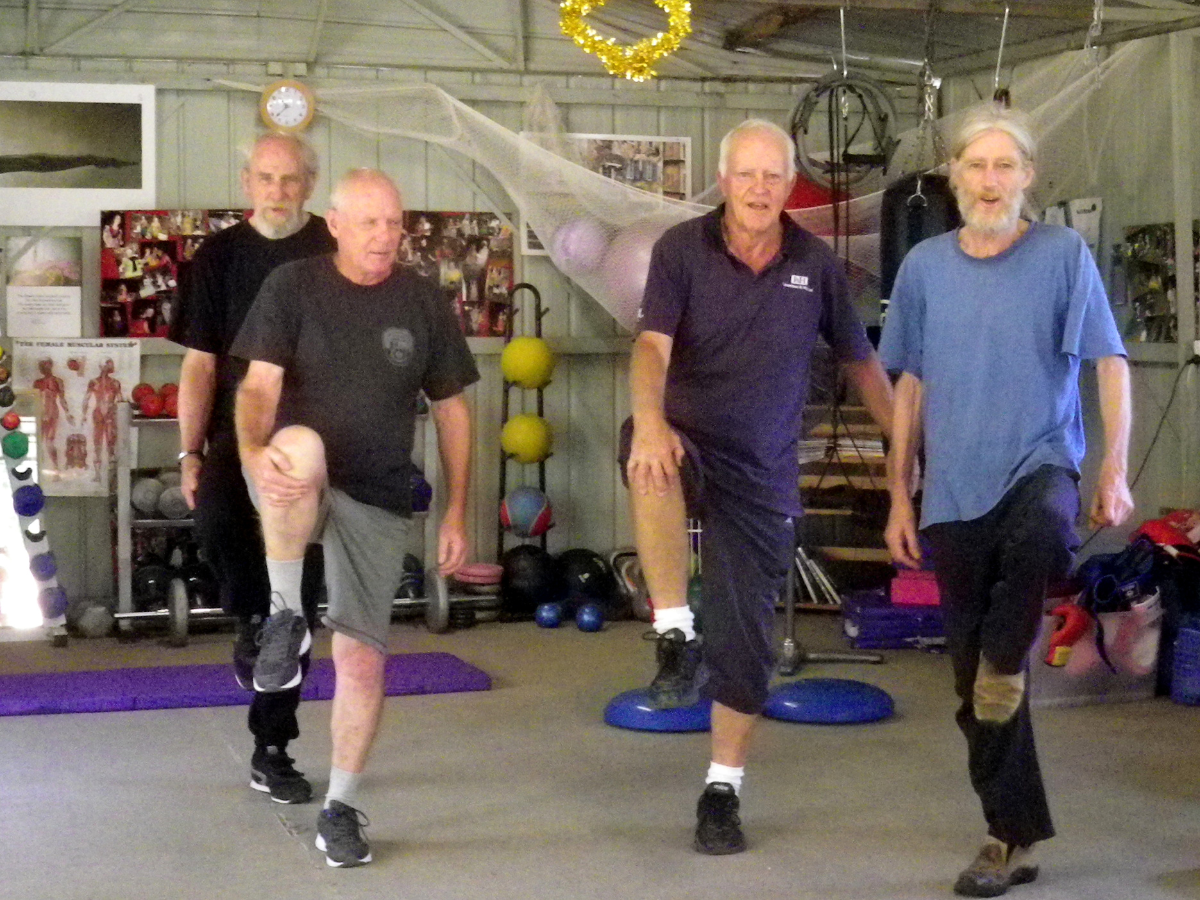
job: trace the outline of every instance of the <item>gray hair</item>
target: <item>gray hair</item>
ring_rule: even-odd
[[[1006,108],[999,104],[989,103],[968,112],[956,131],[950,146],[950,155],[953,160],[958,160],[970,144],[986,131],[997,130],[1009,135],[1016,145],[1026,166],[1032,166],[1036,157],[1036,141],[1033,135],[1029,117],[1021,111]]]
[[[280,143],[286,145],[300,160],[304,169],[312,182],[317,180],[319,173],[319,161],[315,150],[305,141],[297,135],[274,132],[268,132],[259,135],[249,146],[243,149],[243,162],[242,171],[249,173],[255,156],[261,147],[269,143]]]
[[[743,135],[753,132],[760,132],[768,134],[776,139],[784,150],[787,162],[787,177],[791,178],[796,172],[795,161],[796,152],[794,140],[784,129],[772,122],[762,119],[747,119],[736,126],[724,136],[720,144],[719,152],[718,175],[725,176],[733,146]]]
[[[340,178],[331,191],[329,206],[330,210],[338,210],[343,205],[347,191],[353,184],[369,181],[382,181],[391,186],[398,196],[402,196],[399,189],[388,175],[380,170],[363,167],[350,169]]]

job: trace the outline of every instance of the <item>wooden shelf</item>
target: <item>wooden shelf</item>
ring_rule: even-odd
[[[800,477],[800,489],[805,490],[812,490],[848,486],[864,490],[874,490],[883,491],[887,489],[886,479],[881,475],[871,477],[864,475],[846,475],[834,472],[830,472],[822,476],[805,474]]]
[[[891,558],[889,551],[884,548],[846,547],[816,547],[815,549],[819,554],[827,559],[847,562],[866,562],[891,563]]]

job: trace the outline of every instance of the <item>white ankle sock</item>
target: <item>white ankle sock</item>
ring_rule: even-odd
[[[696,638],[694,614],[689,606],[684,606],[653,609],[653,626],[656,633],[663,634],[672,629],[678,629],[683,632],[686,640],[690,641]]]
[[[740,796],[740,790],[744,776],[744,767],[732,767],[712,762],[708,770],[706,778],[706,784],[719,783],[726,783],[732,786],[736,794]]]
[[[303,574],[304,559],[290,560],[278,560],[267,558],[266,562],[272,595],[270,608],[271,614],[283,608],[290,609],[300,615],[304,615],[301,599],[301,589]]]

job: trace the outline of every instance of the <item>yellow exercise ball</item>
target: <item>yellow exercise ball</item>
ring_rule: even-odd
[[[503,451],[523,463],[535,463],[546,459],[550,454],[552,442],[552,431],[547,421],[539,416],[528,414],[513,416],[503,427],[501,437],[501,444]]]
[[[502,351],[501,360],[501,369],[506,380],[526,389],[540,389],[549,384],[552,378],[555,364],[555,357],[544,340],[536,337],[516,337],[509,342]]]

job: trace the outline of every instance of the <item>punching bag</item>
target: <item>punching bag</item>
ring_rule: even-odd
[[[890,297],[897,272],[904,257],[911,248],[924,239],[944,233],[961,226],[961,219],[956,202],[947,177],[942,175],[913,173],[896,181],[883,192],[880,215],[880,244],[881,296]]]

